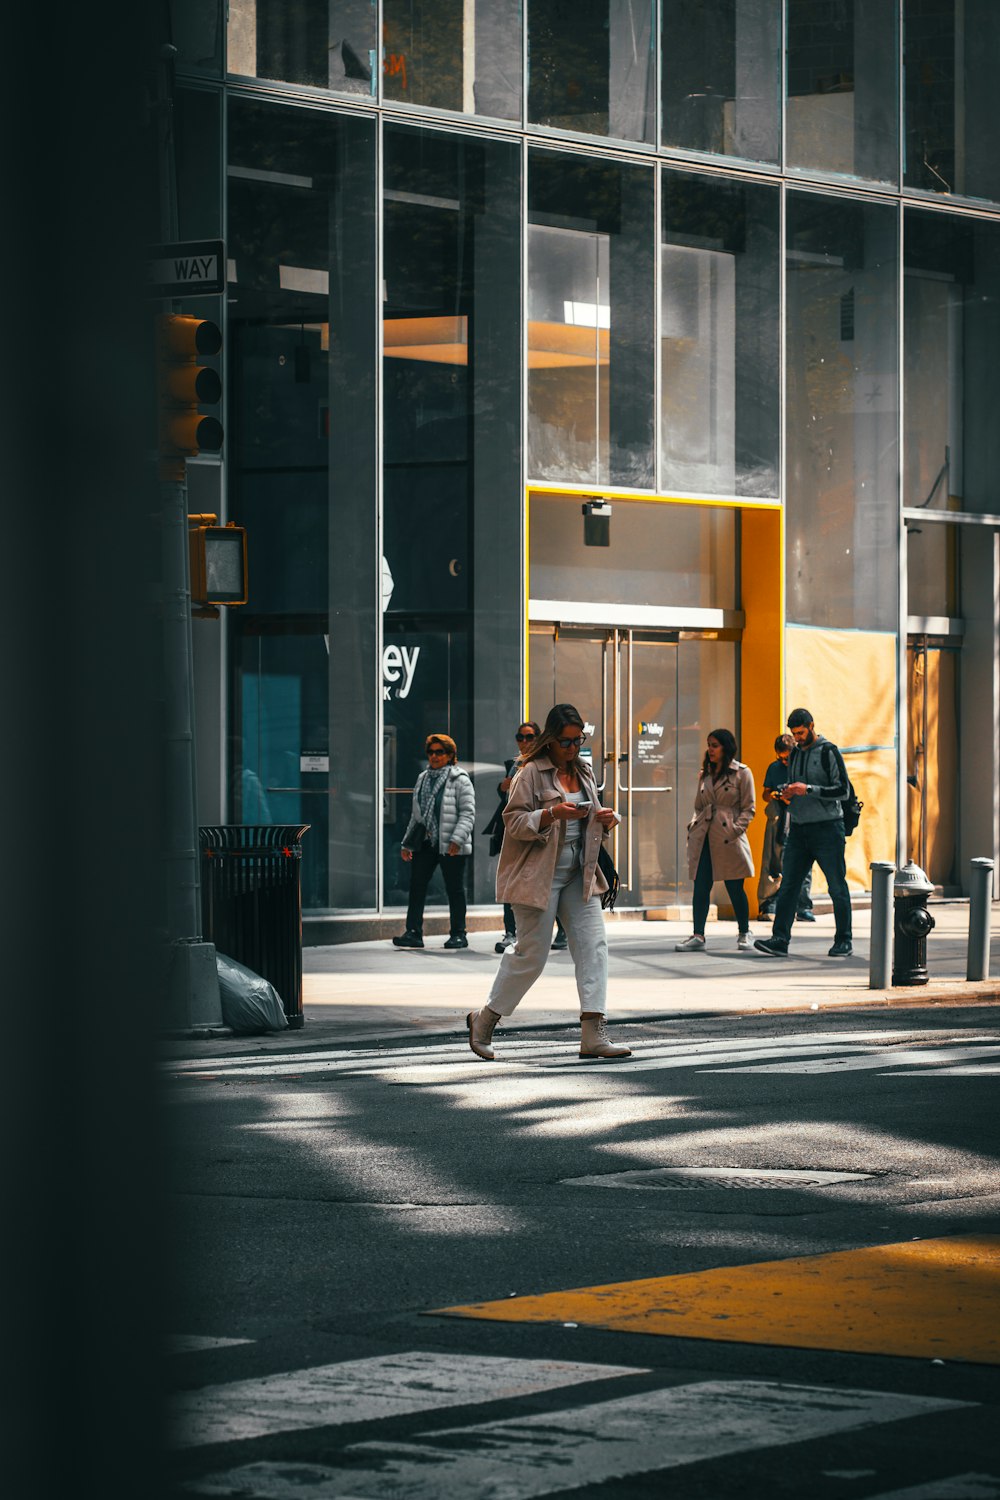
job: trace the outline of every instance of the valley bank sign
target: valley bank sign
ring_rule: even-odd
[[[420,646],[399,646],[390,644],[384,647],[382,655],[382,680],[383,702],[396,697],[400,699],[407,698],[412,687],[421,650]],[[393,579],[388,562],[383,555],[382,560],[381,585],[383,615],[387,611],[393,588]]]

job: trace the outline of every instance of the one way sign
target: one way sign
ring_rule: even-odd
[[[224,292],[226,264],[223,241],[199,241],[153,246],[149,263],[149,293],[159,298],[199,295],[216,294]]]

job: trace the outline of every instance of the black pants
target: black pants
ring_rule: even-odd
[[[415,851],[410,866],[410,886],[406,925],[408,931],[422,933],[425,900],[428,887],[435,869],[440,864],[449,903],[451,935],[464,934],[466,929],[465,873],[468,855],[441,855],[428,840],[419,850]]]
[[[504,917],[504,926],[505,934],[512,936],[516,936],[516,920],[513,908],[509,903],[504,903],[503,907]],[[563,935],[564,930],[561,922],[557,915],[556,922],[556,933],[557,937]]]
[[[793,921],[798,909],[797,894],[807,871],[811,871],[813,862],[818,863],[826,879],[834,911],[836,927],[835,941],[852,940],[852,907],[846,876],[844,827],[841,819],[812,822],[792,822],[783,857],[782,884],[778,893],[772,934],[773,938],[789,942]]]
[[[712,866],[708,837],[706,834],[695,878],[693,898],[693,929],[696,934],[704,935],[713,881]],[[749,931],[749,906],[742,879],[725,880],[725,885],[737,919],[739,932]]]

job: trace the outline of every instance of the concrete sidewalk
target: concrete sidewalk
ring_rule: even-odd
[[[705,953],[675,954],[673,944],[689,935],[690,925],[677,922],[617,921],[607,924],[610,964],[609,1018],[618,1020],[668,1015],[796,1010],[847,1004],[914,1003],[1000,998],[1000,905],[994,905],[991,926],[991,971],[997,978],[979,986],[965,983],[968,903],[935,903],[935,928],[928,941],[928,966],[933,981],[927,986],[876,992],[868,989],[869,911],[855,912],[855,956],[843,961],[826,957],[834,936],[833,915],[819,915],[815,924],[796,924],[788,959],[736,952],[736,927],[732,921],[709,923]],[[430,938],[425,950],[395,950],[389,941],[353,943],[305,951],[305,1031],[314,1023],[334,1018],[352,1026],[428,1031],[463,1025],[467,1009],[483,1005],[499,960],[493,951],[502,923],[495,932],[471,934],[468,951],[445,952],[442,938]],[[543,974],[515,1012],[516,1025],[548,1026],[572,1022],[579,1013],[570,954],[553,952]],[[769,926],[757,923],[755,936],[769,936]]]
[[[1000,904],[994,904],[991,925],[991,980],[978,984],[965,983],[968,902],[934,903],[936,927],[928,942],[929,986],[875,991],[868,989],[869,911],[855,911],[855,956],[844,961],[826,957],[833,938],[833,916],[821,914],[814,925],[796,924],[788,959],[736,952],[736,929],[732,921],[709,923],[707,952],[683,955],[673,951],[675,942],[689,935],[689,923],[617,919],[607,924],[610,966],[609,1019],[614,1022],[822,1010],[846,1007],[994,1004],[1000,1001]],[[469,950],[445,952],[443,936],[430,938],[424,951],[396,950],[388,939],[308,948],[304,952],[304,1029],[266,1036],[175,1040],[165,1044],[167,1057],[209,1057],[237,1053],[361,1044],[464,1030],[466,1011],[483,1005],[499,961],[493,950],[502,924],[495,931],[470,934]],[[574,1025],[579,1013],[570,954],[553,953],[541,978],[521,1003],[509,1026],[518,1028]],[[770,928],[758,922],[754,934],[766,937]]]

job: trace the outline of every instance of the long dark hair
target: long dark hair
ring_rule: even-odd
[[[576,707],[570,704],[557,704],[549,711],[543,728],[531,747],[522,755],[521,760],[525,764],[547,753],[550,747],[560,736],[560,732],[565,725],[572,725],[584,733],[584,721]],[[565,768],[573,774],[579,775],[581,768],[579,753],[578,752]]]
[[[722,754],[717,773],[710,760],[707,751],[704,757],[702,775],[712,772],[713,776],[720,776],[727,771],[734,760],[738,759],[738,747],[735,737],[730,730],[723,728],[710,730],[707,738],[716,740],[722,747]]]

